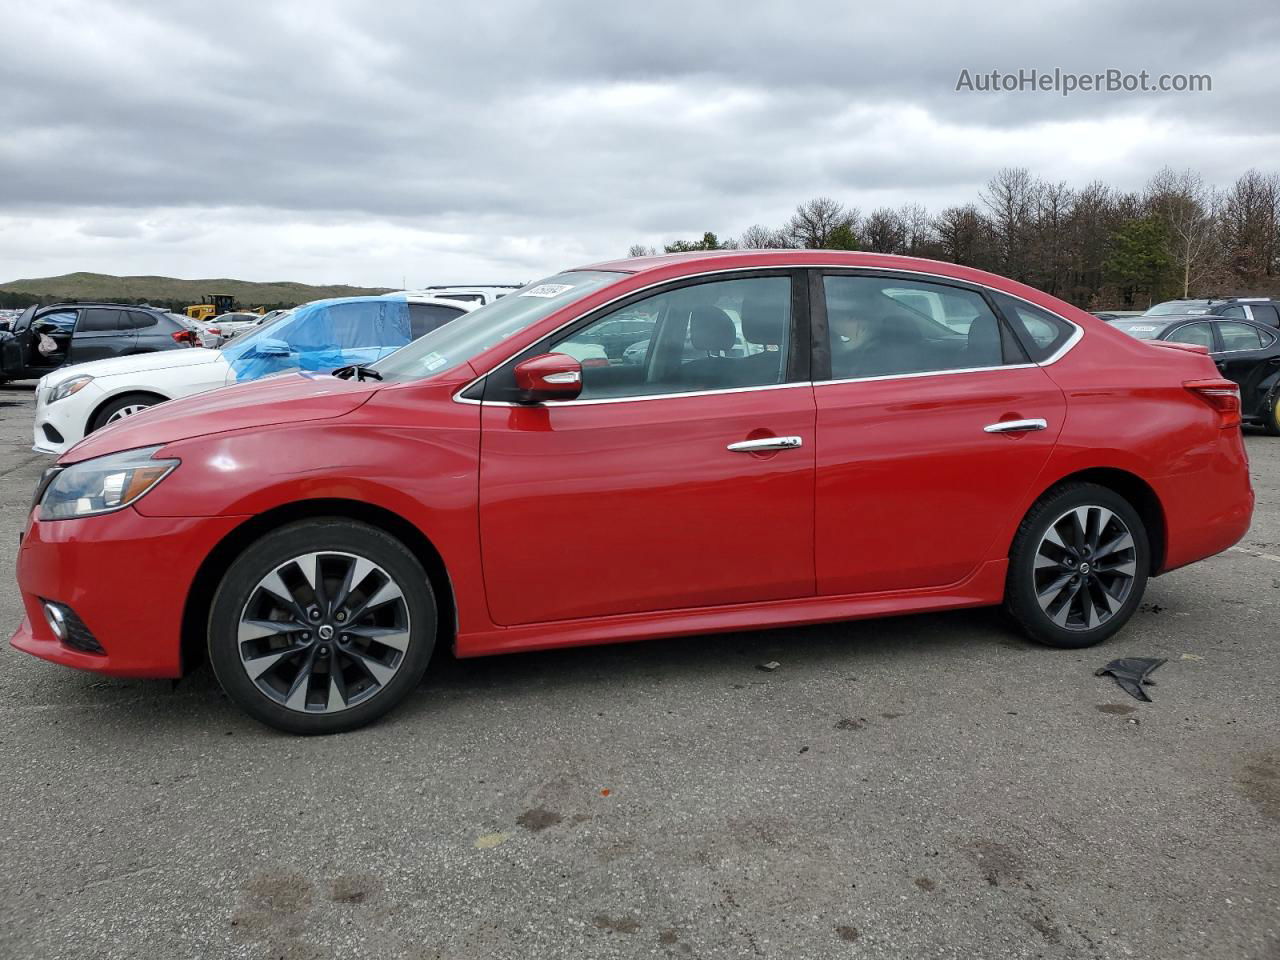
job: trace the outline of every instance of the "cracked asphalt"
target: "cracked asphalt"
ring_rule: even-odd
[[[1054,651],[1028,645],[992,612],[968,612],[465,661],[439,655],[418,693],[383,723],[342,737],[295,739],[254,724],[223,698],[207,668],[179,683],[101,679],[0,648],[0,956],[18,958],[606,958],[610,957],[1280,959],[1280,439],[1248,435],[1259,504],[1253,528],[1238,549],[1151,582],[1144,607],[1120,636],[1092,651]],[[0,629],[7,636],[21,619],[12,565],[31,490],[45,459],[30,453],[31,384],[0,387]],[[1092,670],[1116,656],[1168,657],[1144,705]]]

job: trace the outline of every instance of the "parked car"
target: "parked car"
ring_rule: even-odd
[[[1280,299],[1265,297],[1229,297],[1208,299],[1181,299],[1163,302],[1152,307],[1141,316],[1150,317],[1200,315],[1205,314],[1245,319],[1258,322],[1273,328],[1280,328]]]
[[[1139,316],[1143,315],[1144,311],[1138,310],[1107,310],[1105,311],[1091,311],[1092,315],[1100,319],[1105,320],[1121,319],[1129,317]]]
[[[506,296],[520,288],[519,284],[511,285],[435,285],[404,292],[410,294],[432,296],[474,303],[478,305],[486,305]]]
[[[0,333],[0,381],[38,378],[66,366],[113,357],[124,357],[167,351],[190,346],[189,329],[171,318],[166,311],[156,308],[100,303],[61,303],[42,307],[31,307],[22,313],[12,330]],[[39,350],[41,333],[47,336],[57,345],[55,351],[47,355]]]
[[[1280,299],[1261,297],[1236,297],[1213,302],[1208,312],[1214,315],[1249,320],[1260,323],[1273,329],[1280,328]]]
[[[791,250],[703,253],[603,263],[562,273],[512,293],[364,368],[279,376],[165,404],[88,437],[41,477],[16,564],[26,618],[11,641],[16,648],[70,666],[127,676],[178,677],[206,653],[228,697],[261,721],[297,733],[333,732],[366,724],[415,691],[438,642],[465,656],[1000,604],[1033,640],[1069,649],[1099,643],[1121,628],[1141,603],[1147,579],[1227,549],[1248,530],[1254,501],[1241,433],[1239,391],[1198,347],[1138,340],[1041,291],[960,265],[867,253]],[[560,351],[626,314],[656,317],[645,362],[585,365]],[[903,289],[937,296],[951,315],[972,317],[963,335],[895,298]],[[739,357],[709,347],[686,361],[686,343],[727,344],[734,338],[732,309],[755,352]]]
[[[1143,318],[1113,321],[1115,327],[1136,338],[1198,345],[1206,348],[1221,373],[1239,386],[1243,421],[1262,425],[1271,436],[1280,436],[1280,332],[1274,326],[1250,320],[1221,318],[1213,313],[1192,316]]]
[[[277,318],[216,349],[200,348],[150,357],[129,357],[86,364],[42,378],[36,392],[33,451],[52,454],[62,454],[87,434],[157,404],[230,384],[241,383],[293,369],[323,373],[346,364],[371,362],[473,309],[470,304],[427,298],[391,297],[346,298],[318,301],[292,312],[281,312]]]
[[[1213,301],[1208,299],[1183,298],[1162,302],[1154,305],[1140,315],[1145,317],[1178,316],[1198,315],[1208,313]]]

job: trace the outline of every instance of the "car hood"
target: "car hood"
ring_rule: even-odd
[[[179,348],[150,353],[105,359],[76,364],[62,368],[46,377],[45,386],[52,386],[64,380],[77,376],[88,375],[96,378],[125,374],[134,374],[173,368],[198,366],[224,361],[219,350],[200,348]]]
[[[58,462],[70,463],[134,448],[158,445],[231,430],[340,417],[359,407],[380,387],[377,381],[344,380],[326,374],[289,373],[253,382],[225,387],[157,405],[95,432],[67,451]]]

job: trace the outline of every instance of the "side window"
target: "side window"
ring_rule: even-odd
[[[771,385],[785,382],[791,330],[791,281],[789,277],[754,277],[701,283],[672,289],[626,305],[551,343],[547,350],[575,356],[583,365],[583,388],[579,399],[640,396]]]
[[[59,311],[41,315],[34,322],[41,324],[50,324],[56,328],[58,332],[68,334],[75,328],[78,312],[73,310]]]
[[[76,333],[115,331],[120,328],[120,317],[122,312],[118,310],[98,309],[89,309],[84,312],[76,329]]]
[[[1220,315],[1225,317],[1238,318],[1242,319],[1246,317],[1245,309],[1242,305],[1234,304],[1224,308],[1220,311]]]
[[[974,291],[939,284],[878,277],[829,275],[824,280],[833,379],[852,379],[999,366],[1004,362],[999,322],[983,297]]]
[[[462,315],[465,311],[436,304],[409,303],[408,307],[411,330],[411,338],[416,339]]]
[[[1072,336],[1074,329],[1068,322],[1045,310],[1006,294],[995,292],[993,296],[1006,317],[1013,326],[1033,362],[1042,362],[1055,354]]]
[[[1258,329],[1248,324],[1229,321],[1221,321],[1218,325],[1219,334],[1222,340],[1224,352],[1234,351],[1255,350],[1260,349],[1263,345],[1262,334]]]
[[[1177,327],[1166,339],[1175,342],[1204,346],[1211,351],[1214,349],[1211,326],[1206,322],[1195,322]]]
[[[1253,304],[1251,308],[1255,321],[1274,327],[1280,327],[1280,314],[1274,304]]]
[[[140,311],[129,311],[124,313],[126,322],[121,325],[126,328],[142,329],[155,326],[158,322],[158,318],[156,314]]]

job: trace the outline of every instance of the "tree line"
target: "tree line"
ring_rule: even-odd
[[[1280,295],[1280,174],[1248,170],[1226,189],[1209,186],[1196,171],[1159,170],[1140,191],[1121,191],[1097,180],[1078,188],[1036,177],[1026,168],[1002,168],[986,184],[975,201],[931,213],[917,202],[865,212],[824,195],[800,204],[786,223],[775,227],[754,224],[736,238],[721,239],[709,231],[698,240],[678,240],[663,247],[666,252],[720,249],[820,248],[911,255],[967,265],[1005,275],[1086,308],[1139,308],[1170,298],[1240,295]],[[630,247],[631,256],[653,255],[656,249],[639,244]]]

